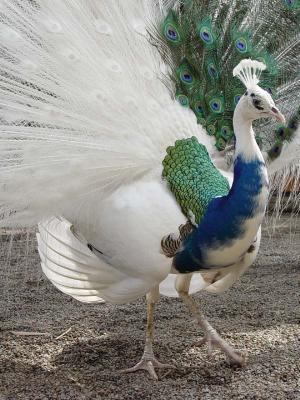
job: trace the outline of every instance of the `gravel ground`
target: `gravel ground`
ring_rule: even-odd
[[[161,361],[172,363],[179,368],[174,371],[160,373],[160,380],[156,382],[149,379],[146,373],[120,374],[119,370],[130,366],[138,361],[143,350],[145,316],[145,301],[141,300],[127,305],[117,306],[106,304],[84,305],[61,293],[44,279],[39,269],[34,235],[28,233],[11,236],[1,234],[0,309],[0,400],[33,399],[158,399],[277,399],[300,399],[300,319],[299,288],[300,220],[294,220],[292,235],[284,218],[271,240],[268,234],[269,229],[265,227],[263,244],[256,264],[232,289],[220,296],[202,293],[196,296],[203,304],[204,309],[211,322],[228,341],[247,355],[247,364],[245,368],[229,367],[222,354],[215,350],[210,358],[206,348],[193,347],[193,343],[201,334],[183,304],[178,300],[163,298],[157,306],[155,351]]]

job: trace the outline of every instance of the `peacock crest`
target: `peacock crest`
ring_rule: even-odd
[[[247,89],[251,88],[251,87],[259,84],[260,78],[261,73],[266,69],[266,65],[263,63],[255,60],[247,59],[243,59],[233,70],[233,76],[239,78],[242,83],[244,84]]]

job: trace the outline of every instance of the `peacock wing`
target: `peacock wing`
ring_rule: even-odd
[[[168,183],[169,187],[187,218],[193,221],[193,223],[198,224],[205,213],[209,204],[214,198],[227,195],[230,188],[228,181],[215,166],[212,162],[205,146],[200,143],[195,136],[188,139],[177,140],[174,146],[167,148],[167,155],[163,161],[163,176]]]
[[[110,257],[101,256],[101,253],[88,244],[84,237],[76,231],[73,224],[63,218],[52,217],[49,220],[41,222],[38,226],[37,239],[42,268],[44,273],[47,277],[60,291],[71,296],[79,301],[89,303],[106,301],[116,304],[120,304],[132,301],[146,294],[154,285],[153,281],[145,279],[142,275],[137,272],[133,273],[119,266],[115,266]]]

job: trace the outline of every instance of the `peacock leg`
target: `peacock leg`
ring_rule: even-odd
[[[178,276],[176,280],[176,289],[180,297],[190,310],[195,317],[198,323],[204,332],[204,337],[201,343],[203,344],[207,342],[209,347],[210,352],[213,347],[218,348],[227,356],[231,363],[241,366],[245,365],[245,360],[244,356],[237,351],[224,340],[220,336],[214,328],[210,324],[205,317],[196,301],[189,295],[189,287],[190,283],[191,275],[183,276]]]
[[[153,350],[154,324],[153,325],[154,310],[155,304],[159,298],[159,288],[158,286],[147,294],[147,315],[146,338],[145,345],[143,354],[140,362],[137,363],[134,367],[123,370],[122,372],[128,373],[131,372],[135,372],[139,370],[146,370],[150,375],[152,379],[158,380],[158,377],[155,371],[155,368],[175,368],[169,364],[164,364],[160,362],[155,358]]]

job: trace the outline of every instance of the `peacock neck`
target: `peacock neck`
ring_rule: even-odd
[[[244,117],[242,113],[235,113],[233,122],[236,136],[236,144],[234,170],[234,177],[233,184],[228,196],[231,200],[239,202],[243,199],[243,212],[247,213],[253,218],[253,211],[259,202],[256,212],[261,213],[261,210],[265,208],[268,196],[268,178],[266,168],[262,154],[256,142],[254,132],[252,126],[252,121]]]
[[[254,131],[252,125],[252,121],[244,117],[242,113],[235,111],[233,119],[233,124],[236,140],[235,158],[239,158],[238,157],[246,162],[249,162],[254,160],[258,160],[263,162],[264,160],[258,145],[256,143]]]

